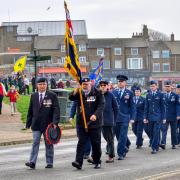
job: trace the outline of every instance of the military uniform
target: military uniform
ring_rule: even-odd
[[[137,148],[143,145],[143,139],[142,134],[143,136],[144,121],[143,123],[144,117],[144,112],[145,102],[145,98],[141,96],[139,97],[134,96],[134,98],[133,99],[136,106],[136,112],[135,121],[132,125],[132,129],[137,138],[136,141]]]
[[[145,104],[145,108],[144,119],[147,119],[149,124],[150,139],[150,143],[152,148],[152,153],[156,153],[159,149],[160,133],[160,128],[162,120],[165,118],[165,107],[163,101],[163,94],[159,91],[154,92],[150,91],[149,92],[146,97]],[[155,83],[152,80],[151,84]]]
[[[177,144],[180,144],[180,117],[178,117],[177,124]],[[177,111],[179,115],[180,112],[180,94],[176,94],[178,95],[179,104],[178,102]],[[177,88],[180,89],[180,84],[179,85],[178,83]]]
[[[115,133],[118,141],[117,152],[117,153],[119,157],[118,159],[121,160],[126,156],[127,151],[126,147],[128,130],[129,122],[130,120],[134,120],[135,116],[135,105],[133,101],[133,93],[129,90],[125,88],[123,89],[118,88],[113,91],[113,93],[117,101],[119,107],[119,111],[118,116],[116,120],[116,124]],[[127,80],[127,78],[126,76],[118,75],[117,78],[119,80]],[[130,145],[130,142],[129,143]]]

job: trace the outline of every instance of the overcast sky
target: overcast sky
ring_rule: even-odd
[[[142,25],[146,23],[149,28],[162,32],[169,35],[173,32],[176,40],[180,40],[180,25],[179,21],[180,15],[180,0],[67,0],[68,6],[70,11],[71,19],[76,20],[86,20],[87,30],[88,36],[91,38],[105,38],[114,37],[112,38],[121,37],[131,37],[133,32],[141,32]],[[0,13],[0,22],[15,21],[35,21],[64,20],[65,18],[63,0],[1,0]]]

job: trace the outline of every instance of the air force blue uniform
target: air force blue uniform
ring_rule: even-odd
[[[145,98],[141,96],[140,97],[134,96],[134,101],[136,109],[136,112],[135,121],[132,125],[132,129],[137,138],[136,141],[136,145],[138,146],[142,146],[143,144],[143,139],[142,137],[144,125],[143,119],[144,121],[144,112],[145,102]]]
[[[116,120],[116,135],[118,142],[117,152],[119,157],[125,157],[126,153],[126,148],[128,129],[129,121],[132,120],[134,120],[135,116],[135,105],[133,101],[133,93],[129,90],[125,88],[122,91],[119,89],[114,90],[113,93],[115,96],[119,107],[119,111],[118,116]]]
[[[177,143],[176,128],[177,130],[177,117],[180,116],[179,107],[179,98],[177,94],[173,92],[168,92],[170,93],[164,93],[163,98],[166,109],[165,115],[166,123],[164,124],[162,124],[162,139],[161,144],[166,145],[166,141],[167,133],[169,125],[170,123],[171,129],[171,142],[172,146],[175,146]]]
[[[163,95],[160,91],[152,92],[150,91],[147,95],[146,97],[145,106],[144,118],[148,120],[149,124],[150,138],[150,143],[153,151],[158,151],[160,137],[160,126],[163,119],[165,119],[165,107],[163,101]]]

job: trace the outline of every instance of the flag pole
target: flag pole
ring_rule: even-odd
[[[84,124],[85,131],[88,132],[87,122],[86,119],[84,105],[82,95],[82,90],[81,92],[82,86],[79,90],[80,96],[81,107],[82,109],[82,113]]]

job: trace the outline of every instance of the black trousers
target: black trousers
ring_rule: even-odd
[[[90,138],[91,143],[92,147],[92,157],[95,164],[97,164],[101,162],[100,160],[101,156],[101,128],[96,128],[88,129],[88,133],[87,131],[86,133],[84,128],[78,128],[78,142],[76,152],[76,161],[80,163],[81,166],[83,164],[84,150],[86,142]]]
[[[2,112],[2,103],[3,97],[4,96],[0,95],[0,115]]]
[[[107,151],[109,155],[110,159],[111,158],[115,157],[114,148],[114,140],[113,131],[113,127],[111,126],[103,126],[102,131],[103,136],[107,143]]]

